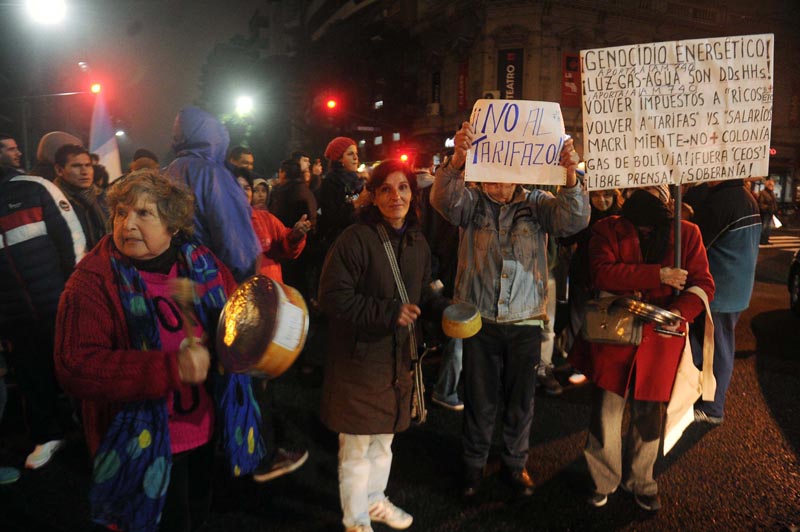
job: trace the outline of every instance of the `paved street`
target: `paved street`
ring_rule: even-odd
[[[529,464],[536,477],[537,493],[528,499],[515,498],[498,477],[499,459],[492,458],[484,491],[473,504],[464,505],[458,495],[460,414],[433,408],[428,423],[395,438],[395,460],[387,495],[415,516],[411,531],[471,531],[590,530],[613,531],[732,531],[741,530],[798,531],[800,517],[800,319],[789,312],[785,279],[792,251],[800,246],[800,229],[776,230],[772,245],[762,247],[752,307],[741,318],[737,332],[737,359],[723,426],[713,429],[693,424],[672,452],[658,462],[656,471],[664,508],[655,516],[645,515],[626,493],[614,494],[606,507],[596,510],[585,505],[583,493],[587,482],[581,454],[589,413],[589,386],[569,389],[559,398],[538,396]],[[229,480],[218,460],[216,496],[208,531],[340,531],[336,473],[336,439],[317,420],[319,387],[294,369],[275,383],[279,400],[290,422],[289,433],[300,446],[307,446],[312,454],[307,464],[294,474],[260,486],[247,479]],[[26,472],[17,484],[0,488],[0,531],[86,531],[88,469],[85,447],[77,431],[70,435],[69,444],[44,470]],[[22,464],[26,451],[25,440],[13,434],[20,428],[19,395],[13,391],[7,417],[0,429],[0,464]],[[425,368],[431,379],[436,374],[434,360]],[[375,531],[390,530],[377,524]]]

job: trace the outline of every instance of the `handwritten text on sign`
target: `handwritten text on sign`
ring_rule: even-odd
[[[559,166],[560,154],[564,141],[564,127],[560,107],[557,103],[514,100],[481,99],[475,103],[470,120],[474,133],[474,140],[467,159],[465,179],[471,181],[541,184],[564,184],[566,177],[563,167]]]
[[[767,175],[773,99],[773,34],[654,43],[581,51],[584,151],[588,189],[623,188],[675,183],[689,183]]]

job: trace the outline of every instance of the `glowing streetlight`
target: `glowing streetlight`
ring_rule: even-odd
[[[238,115],[243,116],[250,114],[252,112],[254,105],[252,98],[248,96],[241,96],[237,98],[235,110]]]
[[[35,21],[42,24],[51,25],[59,23],[63,21],[66,15],[67,8],[65,0],[26,0],[26,6],[29,16]]]

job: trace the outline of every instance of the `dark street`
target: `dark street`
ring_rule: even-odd
[[[589,386],[567,388],[560,397],[538,396],[529,463],[537,489],[531,498],[516,498],[499,477],[499,458],[490,459],[489,477],[476,501],[466,506],[459,497],[460,449],[460,414],[432,406],[427,424],[397,436],[394,445],[395,458],[387,495],[415,516],[411,530],[441,531],[560,530],[668,531],[741,530],[797,531],[800,523],[800,431],[798,401],[800,394],[800,319],[789,312],[785,279],[792,251],[800,246],[800,229],[785,229],[774,233],[772,245],[761,248],[754,297],[737,328],[737,359],[724,422],[718,429],[692,424],[674,449],[655,466],[664,508],[654,517],[637,508],[631,496],[618,491],[604,508],[596,509],[585,504],[586,474],[581,452],[589,416]],[[295,473],[266,484],[256,484],[248,478],[231,480],[217,461],[216,487],[212,518],[204,530],[289,531],[341,530],[336,475],[336,439],[318,420],[319,384],[294,368],[276,382],[279,403],[290,422],[289,436],[310,451],[309,462]],[[18,483],[0,488],[0,507],[4,531],[79,531],[88,529],[86,493],[89,473],[85,446],[78,430],[71,432],[68,445],[49,466],[37,471],[25,471]],[[6,418],[1,427],[0,464],[21,466],[28,451],[22,432],[19,393],[12,389]],[[438,363],[434,358],[426,367],[427,380],[434,380]],[[389,530],[378,524],[376,530]]]

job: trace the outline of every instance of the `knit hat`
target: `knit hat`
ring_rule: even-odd
[[[657,189],[659,199],[665,204],[669,204],[671,197],[670,191],[668,185],[658,185],[652,187]]]
[[[147,158],[152,160],[158,163],[158,157],[151,151],[144,148],[141,148],[136,150],[133,156],[134,161],[140,158]]]
[[[330,141],[324,153],[324,156],[331,161],[339,161],[349,146],[357,144],[353,139],[346,137],[337,137]]]
[[[56,151],[61,147],[67,144],[75,144],[83,147],[82,141],[73,135],[59,131],[53,131],[44,135],[40,141],[37,150],[37,161],[41,161],[54,164]]]

